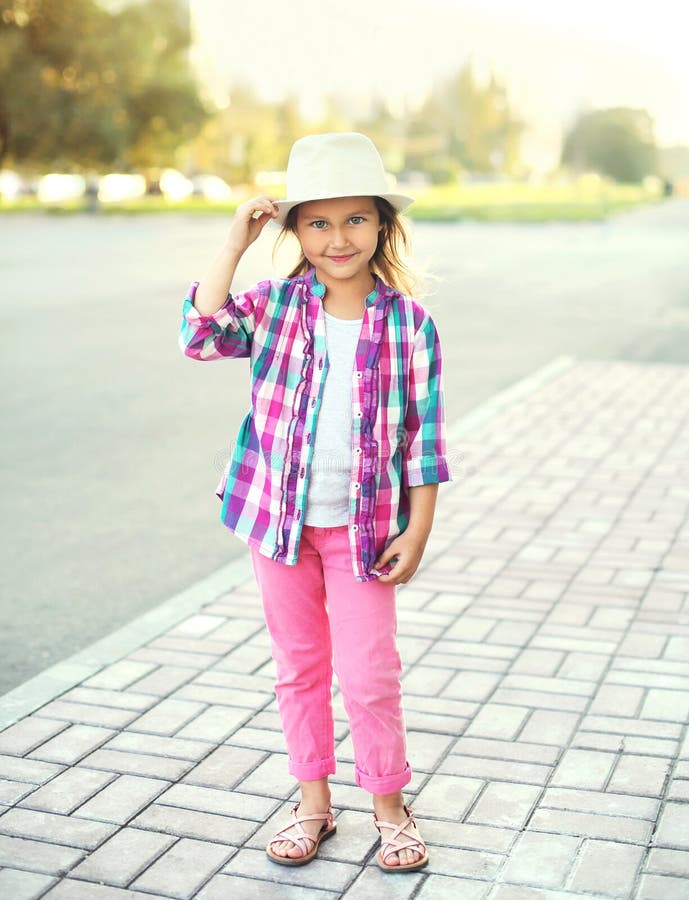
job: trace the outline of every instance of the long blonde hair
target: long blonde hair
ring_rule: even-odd
[[[411,268],[406,259],[410,251],[410,240],[407,226],[403,218],[388,201],[375,195],[373,198],[378,211],[382,228],[379,232],[376,250],[369,263],[371,271],[396,290],[408,295],[416,295],[420,288],[420,276]],[[290,233],[296,237],[298,205],[290,209],[276,241],[273,252],[273,262],[278,249]],[[311,268],[311,264],[300,249],[300,259],[286,277],[292,278],[305,273]]]

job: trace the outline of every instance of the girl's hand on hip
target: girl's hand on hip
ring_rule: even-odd
[[[391,542],[379,557],[373,568],[380,569],[394,557],[397,556],[397,562],[393,564],[391,573],[380,575],[377,580],[385,583],[404,584],[410,580],[419,566],[425,547],[425,541],[411,533],[405,531]]]
[[[278,216],[278,208],[273,202],[274,198],[264,195],[259,195],[246,201],[238,206],[226,240],[226,244],[241,254],[253,243],[260,234],[267,222]],[[261,214],[255,217],[256,212]]]

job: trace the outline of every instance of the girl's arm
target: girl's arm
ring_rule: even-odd
[[[178,340],[182,352],[191,358],[204,361],[225,358],[246,357],[250,355],[255,325],[255,306],[260,294],[260,286],[234,296],[229,291],[238,264],[247,247],[256,239],[267,222],[279,213],[269,196],[260,195],[238,206],[231,228],[225,241],[202,282],[193,282],[183,302],[182,322]]]
[[[239,260],[250,244],[254,242],[267,222],[278,215],[278,209],[267,195],[259,195],[238,206],[229,232],[223,246],[213,262],[209,271],[196,290],[194,305],[201,315],[210,316],[217,312],[225,303]],[[255,212],[260,212],[259,217],[254,217]]]

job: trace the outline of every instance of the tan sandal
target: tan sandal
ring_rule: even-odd
[[[270,859],[279,864],[289,866],[300,866],[306,864],[316,856],[321,841],[330,837],[337,831],[331,807],[326,813],[315,813],[297,817],[296,813],[300,804],[299,802],[291,809],[292,822],[276,833],[266,846],[266,852]],[[272,844],[288,840],[301,849],[302,855],[296,858],[278,855],[272,851]],[[305,821],[316,821],[318,820],[324,821],[320,831],[315,838],[304,831],[301,823]],[[297,834],[289,834],[288,832],[296,827]]]
[[[386,872],[414,871],[424,867],[428,864],[429,858],[426,845],[419,835],[415,835],[406,829],[411,826],[416,827],[412,809],[405,805],[404,809],[407,817],[401,824],[395,824],[379,820],[374,817],[374,824],[380,833],[381,826],[393,829],[393,833],[387,840],[383,840],[381,831],[381,847],[376,857],[377,864]],[[388,865],[386,861],[391,855],[405,849],[412,850],[422,853],[421,858],[409,864]]]

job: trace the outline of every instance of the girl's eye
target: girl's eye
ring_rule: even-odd
[[[350,217],[350,221],[358,220],[359,221],[354,223],[358,225],[360,221],[361,222],[365,221],[364,217],[362,216],[357,215],[355,216]]]
[[[324,220],[315,220],[310,224],[318,230],[322,230],[321,226],[326,224]]]

